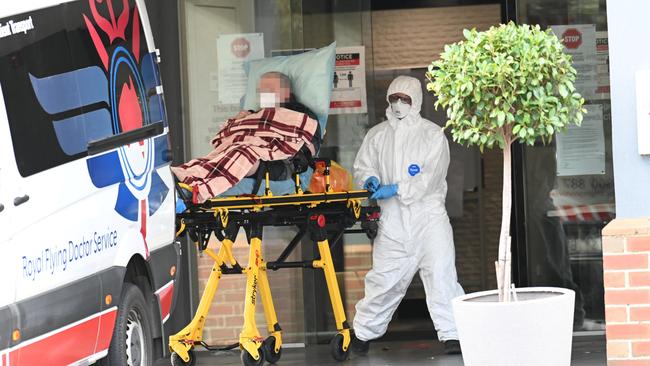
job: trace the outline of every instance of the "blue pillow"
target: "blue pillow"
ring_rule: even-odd
[[[323,135],[325,131],[330,104],[336,51],[336,41],[328,46],[296,55],[286,56],[281,56],[249,61],[244,65],[248,78],[246,93],[243,99],[242,109],[249,110],[259,110],[259,100],[257,92],[257,88],[260,77],[265,73],[275,71],[287,75],[292,81],[292,90],[298,101],[316,113]]]

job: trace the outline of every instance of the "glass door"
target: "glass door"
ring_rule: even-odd
[[[573,56],[574,66],[578,72],[576,87],[585,99],[588,112],[581,127],[570,127],[566,132],[558,134],[552,143],[545,146],[540,143],[532,147],[523,148],[522,160],[524,219],[522,224],[525,237],[525,275],[530,286],[555,286],[573,289],[576,293],[574,330],[583,332],[604,331],[604,314],[601,230],[615,215],[614,179],[612,166],[611,119],[610,108],[606,0],[516,0],[516,17],[519,24],[540,25],[543,29],[550,28],[564,42],[566,51]]]

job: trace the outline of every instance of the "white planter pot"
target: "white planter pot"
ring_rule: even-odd
[[[517,296],[519,301],[499,304],[497,290],[474,293],[455,298],[452,302],[455,319],[458,330],[465,366],[570,366],[571,354],[575,292],[567,289],[547,287],[517,288]]]

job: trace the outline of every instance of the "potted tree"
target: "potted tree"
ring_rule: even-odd
[[[446,107],[448,119],[446,126],[455,141],[462,144],[478,146],[482,152],[486,148],[500,147],[503,151],[503,172],[502,223],[496,267],[498,290],[468,294],[453,300],[453,304],[465,365],[570,365],[574,296],[571,290],[556,288],[523,288],[515,290],[510,277],[511,145],[516,142],[532,145],[538,140],[548,143],[556,132],[565,129],[569,123],[581,124],[584,100],[574,87],[576,72],[559,39],[550,30],[542,31],[539,26],[517,25],[511,22],[482,32],[465,30],[463,41],[446,46],[439,59],[429,66],[427,89],[437,96],[436,107]]]

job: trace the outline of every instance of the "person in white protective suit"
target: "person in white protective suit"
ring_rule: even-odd
[[[356,182],[373,193],[372,198],[377,199],[381,210],[378,234],[374,242],[372,268],[365,277],[365,297],[357,303],[354,330],[353,350],[360,355],[368,352],[369,341],[379,338],[386,332],[388,324],[407,290],[415,274],[419,271],[426,294],[426,302],[440,341],[445,342],[445,353],[454,354],[460,353],[460,347],[451,305],[452,298],[463,295],[464,291],[458,282],[455,264],[455,252],[452,230],[445,207],[447,189],[446,176],[450,159],[448,142],[441,127],[420,116],[422,101],[421,83],[415,77],[399,76],[390,83],[387,94],[388,107],[386,111],[387,120],[375,126],[367,133],[354,163],[354,177]]]

